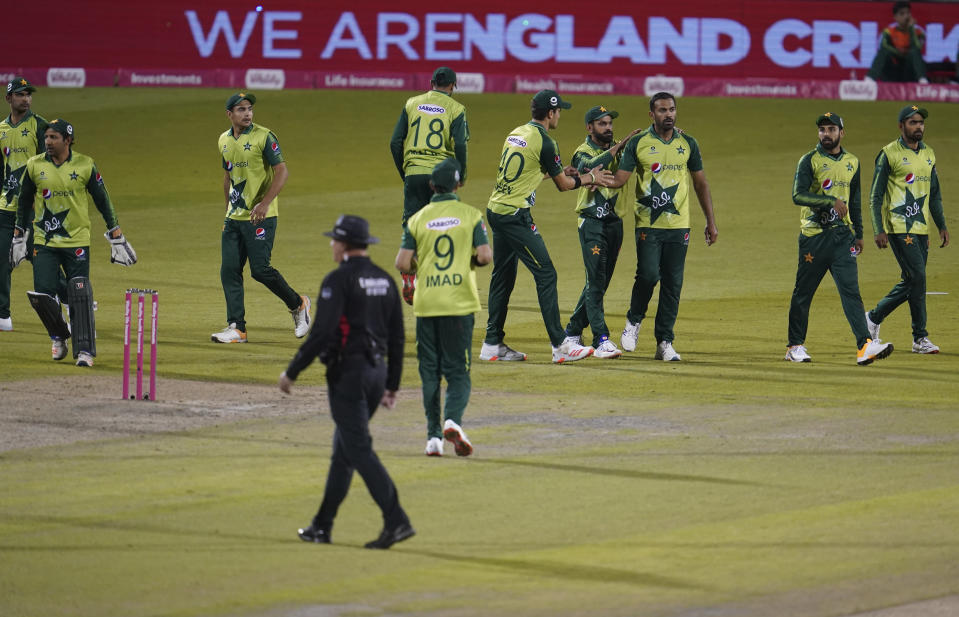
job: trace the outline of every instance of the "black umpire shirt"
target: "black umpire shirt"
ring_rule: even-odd
[[[340,361],[343,357],[354,354],[365,354],[372,359],[383,356],[387,358],[387,377],[385,386],[388,391],[398,391],[401,376],[404,347],[404,330],[402,308],[398,291],[393,279],[366,256],[353,256],[344,259],[339,266],[324,278],[316,305],[316,312],[310,333],[286,369],[287,376],[293,381],[317,356],[329,367]]]

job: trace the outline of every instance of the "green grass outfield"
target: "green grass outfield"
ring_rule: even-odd
[[[783,363],[789,298],[795,277],[798,213],[790,195],[796,161],[816,143],[815,117],[828,110],[843,115],[848,129],[844,146],[861,157],[863,187],[870,186],[874,154],[896,136],[899,103],[683,98],[677,123],[700,141],[716,209],[719,243],[707,249],[701,240],[702,216],[696,206],[675,344],[683,363],[655,362],[651,322],[642,328],[638,351],[618,359],[553,366],[530,275],[520,273],[506,329],[509,344],[530,354],[527,364],[475,364],[474,395],[464,423],[478,451],[472,459],[426,459],[423,415],[414,395],[373,423],[377,449],[396,481],[419,535],[384,554],[357,549],[378,532],[378,513],[358,480],[338,519],[332,547],[304,546],[292,533],[309,519],[321,492],[332,422],[323,414],[222,423],[205,429],[0,453],[0,616],[489,615],[841,615],[959,593],[959,244],[929,254],[928,301],[930,338],[944,349],[937,357],[910,354],[909,310],[904,305],[883,323],[882,338],[897,345],[893,356],[868,368],[855,366],[855,344],[831,281],[825,279],[812,306],[807,344],[813,364]],[[160,289],[160,388],[175,378],[270,386],[297,348],[288,312],[265,288],[247,279],[248,345],[214,346],[208,334],[223,327],[224,303],[219,281],[219,236],[223,211],[217,135],[228,127],[222,108],[229,91],[182,89],[44,89],[35,96],[36,112],[75,124],[79,151],[94,156],[140,263],[130,269],[111,265],[101,223],[95,217],[91,280],[99,303],[97,376],[113,376],[119,398],[124,288]],[[372,249],[373,260],[390,269],[398,246],[402,193],[387,143],[407,92],[260,92],[256,120],[277,132],[292,174],[283,195],[274,264],[297,290],[315,297],[322,276],[333,266],[324,232],[342,211],[366,215],[383,242]],[[24,380],[82,375],[80,368],[50,361],[48,339],[26,300],[31,267],[13,272],[13,333],[0,333],[0,402]],[[528,95],[457,95],[467,105],[471,130],[469,181],[460,196],[484,208],[506,132],[528,119]],[[559,194],[547,180],[541,186],[534,216],[558,267],[561,316],[567,318],[584,281],[571,194]],[[947,221],[959,229],[959,116],[954,105],[931,104],[926,137],[937,153]],[[566,161],[583,136],[582,113],[595,103],[619,110],[618,134],[649,123],[645,98],[575,96],[555,135]],[[869,308],[896,282],[899,272],[891,252],[876,250],[866,215],[866,250],[859,259],[862,295]],[[629,234],[606,300],[609,325],[616,332],[623,322],[635,263],[634,242]],[[403,387],[410,394],[419,386],[412,340],[408,342]],[[298,386],[321,386],[322,366],[304,372]],[[476,353],[487,317],[477,314]],[[128,421],[135,432],[138,407],[130,403]],[[478,276],[485,305],[487,269]],[[301,389],[304,408],[316,405]]]

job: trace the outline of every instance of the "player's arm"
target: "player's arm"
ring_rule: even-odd
[[[228,213],[230,209],[230,194],[232,186],[232,183],[230,175],[228,171],[224,170],[223,189],[224,193],[225,207],[225,213]]]
[[[864,247],[863,238],[863,226],[861,208],[861,193],[860,168],[857,163],[856,170],[850,183],[850,189],[848,207],[849,214],[853,227],[855,238],[854,244],[856,248],[857,254],[862,252]]]
[[[813,192],[809,189],[814,185],[818,187],[812,167],[811,161],[814,151],[811,151],[803,156],[798,162],[793,184],[792,197],[793,203],[797,206],[828,210],[841,201],[837,198]]]
[[[470,137],[465,111],[453,120],[450,128],[451,134],[454,144],[454,157],[460,163],[461,169],[461,177],[460,186],[464,185],[467,177],[467,144]]]
[[[687,134],[681,134],[689,145],[689,156],[687,160],[687,165],[700,206],[704,214],[706,221],[704,232],[706,244],[710,246],[718,240],[718,229],[715,223],[714,212],[709,185],[705,173],[701,153],[697,141]]]
[[[119,227],[115,210],[101,177],[94,164],[91,168],[90,178],[87,180],[86,189],[91,196],[97,209],[101,214],[107,226],[107,229],[111,231],[111,237],[118,237],[123,234]]]
[[[19,237],[21,230],[25,230],[33,223],[34,215],[34,203],[36,190],[36,186],[30,175],[28,167],[24,172],[21,178],[19,192],[17,199],[17,212],[14,236]]]
[[[270,205],[284,187],[289,175],[286,163],[281,162],[273,166],[274,174],[273,179],[262,200],[252,208],[250,218],[251,222],[257,223],[263,220],[266,216]]]
[[[387,373],[384,396],[381,403],[388,408],[392,408],[395,404],[395,395],[399,388],[401,379],[404,356],[405,333],[403,315],[399,292],[394,282],[390,279],[390,285],[389,298],[391,303],[389,317],[387,345]]]
[[[545,173],[551,177],[558,190],[565,191],[577,189],[581,186],[607,186],[612,180],[612,174],[599,168],[589,169],[576,176],[569,176],[564,173],[564,169],[560,162],[560,157],[554,140],[544,140],[540,155],[540,164]]]
[[[403,154],[404,148],[404,144],[408,130],[408,114],[404,107],[395,126],[390,142],[390,148],[393,159],[401,179],[405,179]]]
[[[40,116],[34,114],[37,124],[36,133],[37,131],[37,145],[36,154],[41,154],[45,152],[45,132],[48,127],[48,122]]]
[[[935,165],[931,172],[930,195],[929,204],[932,217],[939,231],[941,243],[940,247],[946,247],[949,243],[949,234],[947,229],[943,210],[940,185]]]
[[[876,159],[872,185],[870,193],[870,204],[874,233],[874,239],[878,248],[883,249],[888,246],[888,240],[882,221],[882,208],[891,169],[885,151],[880,151]]]
[[[481,218],[474,227],[473,234],[473,245],[475,250],[475,254],[472,258],[473,265],[480,266],[484,266],[492,262],[492,251],[489,243],[489,239],[485,224]]]
[[[640,138],[637,133],[627,141],[623,151],[619,166],[611,181],[607,186],[610,188],[619,188],[626,184],[633,172],[639,164],[636,155],[636,146]],[[608,165],[612,158],[609,151],[600,156],[591,160],[587,165]]]
[[[415,240],[408,230],[408,228],[405,228],[401,238],[401,246],[397,254],[394,265],[402,273],[408,273],[412,271],[414,255],[416,248],[416,244]]]

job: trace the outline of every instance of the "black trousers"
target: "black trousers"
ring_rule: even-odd
[[[379,405],[385,391],[386,367],[381,360],[373,365],[364,354],[347,355],[337,368],[327,374],[329,399],[332,417],[336,426],[333,438],[333,448],[323,500],[313,522],[316,527],[331,528],[339,507],[348,493],[354,470],[361,476],[374,500],[381,509],[385,528],[392,528],[410,521],[399,503],[396,487],[372,447],[372,438],[369,432],[369,422]]]

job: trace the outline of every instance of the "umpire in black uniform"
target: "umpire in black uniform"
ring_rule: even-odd
[[[366,544],[366,548],[385,549],[416,534],[399,502],[396,487],[372,447],[369,422],[380,403],[389,409],[394,407],[402,370],[404,327],[399,293],[392,277],[371,262],[366,247],[379,241],[370,235],[367,220],[344,214],[336,222],[332,231],[323,234],[331,238],[333,257],[340,265],[323,279],[311,332],[279,379],[279,389],[288,394],[299,373],[318,357],[327,367],[328,398],[335,426],[332,455],[323,500],[310,526],[297,533],[306,542],[329,543],[333,521],[340,505],[347,495],[354,470],[360,474],[383,514],[384,526],[378,538]]]

